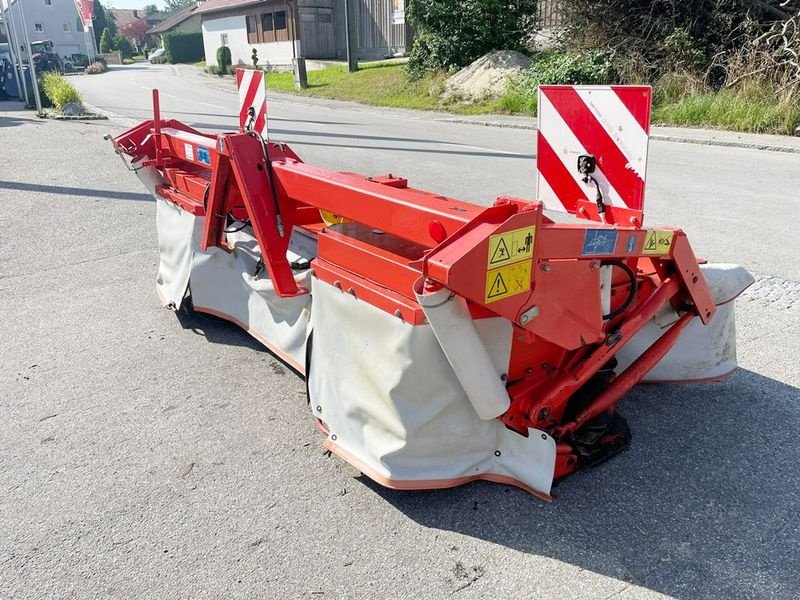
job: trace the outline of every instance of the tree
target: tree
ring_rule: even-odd
[[[99,51],[104,54],[113,51],[113,40],[110,32],[108,27],[103,29],[102,34],[100,38],[99,47]]]
[[[99,0],[93,0],[93,28],[95,33],[96,43],[99,45],[102,33],[108,27],[112,39],[117,33],[117,27],[112,13],[104,8]]]
[[[149,16],[153,14],[158,12],[158,7],[154,4],[150,4],[145,6],[143,8],[145,16]]]
[[[120,28],[119,34],[132,42],[140,50],[145,44],[150,25],[148,25],[144,19],[139,19],[128,24]]]
[[[196,3],[196,0],[164,0],[165,12],[172,12],[177,11],[192,5]]]
[[[123,59],[128,58],[132,58],[134,54],[134,47],[129,39],[121,35],[116,35],[114,41],[116,48],[121,54]]]

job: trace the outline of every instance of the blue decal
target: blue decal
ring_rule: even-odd
[[[617,231],[605,229],[590,229],[586,231],[583,246],[582,255],[602,255],[613,254],[616,245],[617,237]]]
[[[209,149],[205,147],[198,146],[197,151],[197,161],[210,166],[210,158]]]
[[[628,238],[626,251],[629,253],[633,252],[635,247],[636,239],[636,235],[632,235]]]

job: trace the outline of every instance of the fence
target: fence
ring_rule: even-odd
[[[537,4],[537,20],[539,28],[544,28],[557,27],[563,25],[563,7],[566,0],[539,0]]]

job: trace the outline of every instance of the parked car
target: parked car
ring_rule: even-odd
[[[165,52],[164,48],[159,48],[150,53],[150,54],[148,58],[151,63],[154,63],[156,59],[160,58],[161,57],[165,54]]]

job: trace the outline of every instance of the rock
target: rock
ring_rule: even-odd
[[[500,97],[507,91],[510,81],[524,72],[531,64],[530,58],[516,51],[495,51],[481,57],[446,80],[445,85],[444,99],[460,96],[466,99],[477,99],[487,97]]]
[[[77,116],[83,114],[83,107],[79,103],[73,102],[68,102],[62,109],[62,114],[66,116]]]

